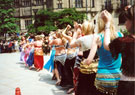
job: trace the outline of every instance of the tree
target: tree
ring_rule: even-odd
[[[73,21],[82,22],[83,22],[83,20],[85,16],[83,13],[78,12],[74,9],[70,9],[72,8],[68,9],[65,9],[61,11],[57,12],[55,12],[48,10],[42,10],[38,11],[35,22],[35,24],[37,28],[38,32],[42,32],[49,33],[51,31],[56,31],[54,30],[65,28],[67,24],[68,25],[69,24],[73,26]],[[32,29],[34,33],[33,27],[35,26],[31,27],[31,29],[29,26],[28,30],[30,30],[29,33]]]
[[[15,1],[11,0],[0,0],[0,33],[3,34],[17,32],[19,31],[19,27],[15,24],[15,21],[18,19],[14,18],[14,13],[15,11],[13,7],[13,2]],[[5,41],[6,39],[6,34],[5,36]]]
[[[67,24],[69,24],[73,26],[73,21],[76,21],[81,23],[82,22],[83,22],[85,15],[82,13],[75,10],[77,9],[73,8],[68,8],[70,9],[65,9],[62,11],[58,12],[59,16],[58,20],[56,20],[56,23],[57,27],[61,29],[66,27]]]

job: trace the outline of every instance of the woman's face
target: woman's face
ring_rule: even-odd
[[[132,21],[128,19],[127,19],[125,23],[126,28],[129,32],[132,28]]]

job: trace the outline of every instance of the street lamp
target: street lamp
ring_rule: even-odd
[[[36,22],[36,17],[38,10],[39,9],[33,9],[34,14],[34,18]],[[35,22],[34,21],[34,26],[36,29],[36,34],[37,32],[37,27]]]

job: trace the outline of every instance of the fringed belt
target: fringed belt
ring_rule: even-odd
[[[117,92],[118,82],[120,78],[120,74],[103,74],[97,73],[95,81],[95,85],[98,90],[103,93],[107,93],[105,94],[109,93],[111,95],[116,95]]]
[[[76,57],[76,55],[74,54],[67,54],[67,59],[72,59]]]
[[[68,55],[64,54],[60,54],[62,55],[58,55],[54,57],[54,61],[59,61],[63,66],[65,64],[66,56]]]
[[[81,61],[80,66],[80,72],[84,74],[89,74],[96,73],[97,72],[98,62],[94,62],[89,65],[84,65]]]

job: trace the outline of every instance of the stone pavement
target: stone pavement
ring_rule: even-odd
[[[0,54],[0,95],[15,95],[15,89],[16,87],[20,87],[21,91],[21,95],[67,95],[66,92],[67,91],[62,89],[65,89],[58,86],[55,86],[55,82],[57,81],[51,80],[52,74],[53,73],[50,73],[44,69],[42,71],[38,72],[35,71],[35,69],[29,70],[28,67],[27,69],[23,63],[19,62],[20,53],[18,52],[16,53],[6,53]],[[44,56],[44,60],[45,62],[48,61],[49,57],[50,56]],[[72,94],[67,94],[70,95]]]

